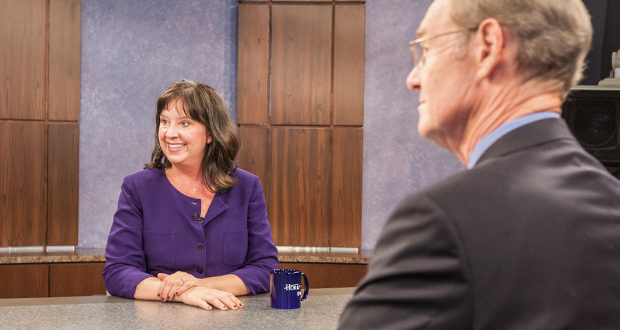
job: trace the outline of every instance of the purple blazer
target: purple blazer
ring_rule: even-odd
[[[177,271],[183,271],[200,278],[231,274],[237,275],[245,284],[252,294],[269,291],[270,270],[278,268],[279,264],[267,216],[264,194],[258,177],[238,168],[231,176],[238,179],[238,184],[225,191],[216,193],[202,224],[193,218],[194,214],[200,215],[200,200],[189,197],[176,190],[168,180],[163,169],[146,169],[124,178],[117,208],[108,239],[105,255],[106,261],[103,276],[106,288],[110,294],[133,299],[137,284],[146,278],[161,273],[171,274]]]

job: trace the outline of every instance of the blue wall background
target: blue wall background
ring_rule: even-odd
[[[79,247],[105,247],[123,177],[140,170],[149,159],[155,139],[154,112],[156,99],[171,83],[184,79],[200,81],[212,86],[220,93],[229,108],[232,118],[236,118],[237,0],[149,0],[82,0],[82,39],[80,156]],[[362,239],[362,248],[372,250],[388,213],[401,198],[464,168],[453,155],[419,136],[417,132],[417,93],[406,89],[405,80],[412,64],[407,42],[415,38],[415,32],[431,0],[366,0],[366,43]]]

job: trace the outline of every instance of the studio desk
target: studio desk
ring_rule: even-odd
[[[142,329],[283,329],[291,330],[300,329],[318,329],[323,330],[336,329],[340,313],[351,298],[354,288],[333,288],[331,289],[311,289],[308,296],[299,309],[281,310],[271,308],[269,294],[265,293],[254,296],[238,297],[245,306],[238,310],[222,311],[215,309],[208,311],[181,303],[133,300],[117,297],[101,296],[45,298],[0,299],[0,329],[87,329],[91,330]]]
[[[77,248],[75,252],[35,253],[0,253],[0,298],[68,297],[77,296],[88,296],[106,293],[102,277],[102,271],[105,265],[104,248]],[[366,267],[370,260],[372,251],[363,251],[356,253],[308,252],[279,252],[280,269],[297,269],[309,276],[310,288],[333,288],[354,287],[366,273]]]

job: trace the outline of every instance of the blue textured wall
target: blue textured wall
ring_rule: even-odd
[[[140,170],[149,159],[154,143],[154,123],[155,103],[158,97],[171,83],[184,79],[200,81],[213,86],[228,104],[234,119],[236,99],[237,0],[82,0],[82,57],[81,80],[80,159],[79,245],[85,247],[105,246],[116,207],[122,181],[125,176]]]
[[[81,79],[79,247],[105,247],[123,177],[140,170],[150,157],[154,141],[154,112],[156,99],[171,83],[185,78],[204,82],[215,88],[228,104],[234,119],[236,112],[236,78],[237,0],[178,0],[174,1],[152,0],[82,0],[82,70]],[[412,63],[407,41],[415,38],[415,32],[431,0],[368,0],[366,4],[366,42],[362,248],[372,249],[384,222],[390,211],[401,198],[463,168],[455,156],[419,136],[417,132],[417,94],[406,89],[405,80]]]
[[[458,160],[456,156],[420,136],[417,131],[418,113],[418,92],[413,92],[406,87],[405,81],[414,63],[407,43],[415,38],[417,29],[432,0],[367,0],[366,5],[366,29],[364,131],[364,140],[362,224],[362,248],[367,249],[373,248],[384,222],[395,205],[405,196],[421,189],[449,175],[465,168]]]

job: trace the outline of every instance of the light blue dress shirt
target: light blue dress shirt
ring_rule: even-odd
[[[467,166],[469,170],[474,167],[480,158],[489,147],[506,134],[518,128],[537,121],[547,119],[558,118],[562,117],[558,113],[548,111],[544,112],[539,112],[527,115],[510,121],[503,124],[482,138],[475,146],[470,155]]]

